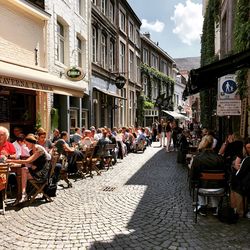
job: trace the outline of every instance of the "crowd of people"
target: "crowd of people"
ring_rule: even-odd
[[[74,132],[70,134],[66,131],[60,131],[56,128],[50,136],[42,127],[33,134],[24,135],[22,129],[17,127],[13,130],[13,138],[9,138],[9,132],[7,128],[0,126],[0,161],[2,162],[22,164],[22,197],[17,203],[27,201],[27,180],[32,179],[41,179],[46,178],[49,170],[49,163],[52,153],[56,151],[60,155],[64,155],[67,159],[67,173],[77,173],[77,162],[84,158],[84,149],[91,147],[95,147],[95,153],[101,160],[98,166],[99,169],[105,168],[107,154],[112,154],[112,160],[114,165],[118,158],[123,159],[126,155],[139,149],[143,151],[154,142],[158,142],[160,147],[164,147],[166,152],[177,151],[177,163],[186,163],[186,155],[193,146],[195,150],[194,156],[191,163],[191,179],[194,181],[198,179],[202,171],[211,170],[219,170],[225,173],[227,178],[230,192],[231,205],[241,217],[245,215],[250,217],[246,207],[250,189],[249,186],[250,181],[249,177],[250,169],[249,161],[250,157],[250,140],[248,137],[244,142],[236,132],[228,135],[224,143],[220,144],[213,131],[205,128],[201,129],[198,125],[186,127],[182,123],[178,124],[178,121],[161,119],[160,122],[156,121],[152,124],[152,128],[135,127],[109,128],[105,127],[101,128],[96,128],[92,125],[89,129],[83,128],[75,128]],[[199,213],[205,216],[209,202],[215,215],[218,211],[218,204],[219,200],[215,198],[209,201],[199,196]],[[58,162],[55,169],[54,182],[58,183],[62,167],[62,163]],[[104,150],[106,144],[115,144],[115,149],[111,152]],[[244,162],[244,174],[240,173]]]

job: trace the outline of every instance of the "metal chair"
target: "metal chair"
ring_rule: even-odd
[[[211,197],[220,197],[219,208],[222,204],[222,200],[225,195],[226,195],[227,189],[227,184],[225,176],[225,173],[217,171],[211,171],[207,172],[202,172],[199,179],[194,187],[196,191],[195,202],[195,223],[197,223],[197,217],[199,212],[198,209],[198,196]]]
[[[6,196],[6,192],[8,184],[9,170],[9,164],[0,164],[0,188],[2,203],[2,213],[5,214],[5,209],[6,203],[5,205]]]

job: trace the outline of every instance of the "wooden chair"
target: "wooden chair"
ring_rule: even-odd
[[[90,147],[86,152],[86,156],[85,161],[86,161],[85,163],[87,167],[87,172],[90,176],[92,179],[93,177],[92,171],[96,171],[97,175],[101,175],[101,173],[97,166],[97,162],[101,160],[100,157],[99,157],[95,155],[96,151],[96,147],[99,147],[97,146],[93,147]]]
[[[137,153],[139,151],[140,151],[144,152],[146,148],[146,140],[143,140],[143,139],[139,141],[135,144],[134,152]]]
[[[9,170],[9,164],[0,164],[0,188],[2,203],[2,213],[5,214],[5,209],[6,203],[5,205],[6,196],[6,192],[8,184]]]
[[[62,165],[62,167],[60,173],[60,179],[66,182],[69,188],[70,188],[72,187],[72,183],[70,181],[68,177],[68,167],[67,169],[68,163],[67,156],[63,155],[62,156],[61,154],[62,158],[61,160],[59,156],[60,162]]]
[[[38,194],[42,194],[45,197],[46,201],[52,201],[51,197],[48,196],[44,191],[45,187],[49,184],[49,181],[53,174],[56,166],[56,164],[59,158],[59,155],[57,154],[53,154],[51,160],[49,164],[49,170],[48,177],[44,180],[40,181],[33,179],[28,180],[28,183],[30,183],[32,187],[28,195],[29,199],[29,204],[32,204],[38,195]]]
[[[104,161],[105,168],[106,166],[108,171],[110,167],[111,166],[113,165],[112,160],[114,159],[116,144],[106,144],[105,147],[105,151],[109,152],[108,153],[107,156],[103,157],[105,158],[105,163]]]
[[[225,173],[217,171],[211,171],[209,172],[202,172],[199,179],[194,187],[192,187],[196,189],[195,204],[195,223],[197,223],[198,207],[198,196],[211,197],[221,197],[220,201],[219,206],[221,206],[223,197],[226,195],[227,189],[227,181],[226,183]]]

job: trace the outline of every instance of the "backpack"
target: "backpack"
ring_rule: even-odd
[[[219,206],[218,211],[218,218],[221,222],[229,224],[234,224],[238,221],[239,217],[238,213],[236,212],[235,211],[230,205],[229,197],[223,197],[224,199],[222,201],[221,206]]]

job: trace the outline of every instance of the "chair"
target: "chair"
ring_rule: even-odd
[[[6,192],[8,184],[9,170],[9,165],[7,164],[0,164],[0,188],[2,203],[2,213],[5,214],[5,206]]]
[[[116,144],[106,144],[105,147],[105,151],[109,152],[110,153],[106,156],[104,156],[105,160],[105,168],[106,166],[108,171],[110,167],[111,166],[113,165],[112,160],[114,159]]]
[[[139,151],[140,151],[144,152],[146,148],[146,140],[142,139],[135,144],[134,152],[137,153]]]
[[[91,178],[93,178],[93,176],[92,171],[96,171],[97,175],[101,175],[101,173],[97,166],[97,162],[101,160],[101,158],[95,155],[98,146],[94,146],[96,147],[90,147],[86,152],[86,159],[85,157],[87,169],[87,173],[89,173]]]
[[[222,204],[222,201],[224,196],[226,195],[227,189],[227,184],[225,176],[225,173],[217,171],[211,171],[209,172],[202,172],[199,179],[194,187],[192,187],[196,189],[195,204],[195,223],[197,223],[198,207],[198,196],[211,197],[220,197],[219,208]]]
[[[52,201],[51,197],[50,197],[45,193],[45,189],[46,185],[49,185],[49,181],[53,174],[56,166],[56,164],[59,158],[59,155],[56,153],[55,152],[52,156],[52,157],[49,164],[50,164],[48,178],[47,178],[44,180],[40,181],[33,179],[28,180],[28,183],[30,183],[32,187],[28,195],[29,199],[29,204],[32,204],[38,195],[38,194],[42,194],[45,197],[46,201]]]
[[[61,162],[62,166],[60,173],[60,179],[66,182],[69,188],[73,187],[72,186],[72,183],[70,181],[68,177],[68,163],[67,156],[63,155],[61,155],[58,160],[60,159],[60,164]]]

